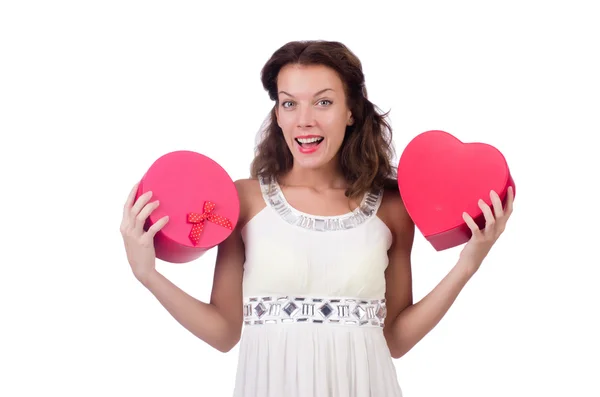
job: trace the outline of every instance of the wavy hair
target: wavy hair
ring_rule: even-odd
[[[391,163],[394,155],[391,125],[386,121],[387,113],[381,113],[377,107],[368,100],[362,65],[358,57],[340,42],[318,41],[299,41],[289,42],[274,52],[261,71],[261,80],[264,88],[275,103],[261,130],[260,139],[255,150],[255,157],[251,165],[251,175],[255,178],[261,176],[278,179],[292,168],[293,157],[286,143],[281,128],[277,125],[276,112],[278,101],[277,77],[281,69],[288,64],[313,65],[322,65],[333,69],[341,79],[345,90],[347,105],[355,122],[346,128],[339,158],[340,166],[348,185],[346,192],[346,197],[357,197],[372,189],[397,188],[396,169]]]

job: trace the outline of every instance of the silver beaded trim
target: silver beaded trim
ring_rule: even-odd
[[[385,320],[387,312],[385,299],[366,300],[346,298],[316,298],[267,296],[269,297],[253,297],[245,299],[243,309],[245,325],[283,324],[296,323],[334,324],[365,327],[384,327]]]
[[[345,230],[357,227],[375,214],[380,204],[383,195],[381,191],[371,192],[367,192],[363,198],[360,205],[355,210],[350,213],[338,216],[320,216],[304,214],[290,206],[285,199],[277,182],[274,178],[260,176],[259,180],[263,196],[265,199],[287,223],[307,229],[317,231],[328,231]]]

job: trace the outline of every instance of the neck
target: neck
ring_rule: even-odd
[[[337,189],[342,189],[346,188],[347,184],[339,167],[334,160],[330,164],[321,168],[301,168],[295,164],[292,168],[284,177],[282,182],[287,185],[294,186],[301,186],[310,187],[316,190]]]

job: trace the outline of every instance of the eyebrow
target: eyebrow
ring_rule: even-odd
[[[326,88],[316,93],[314,96],[315,97],[322,94],[323,93],[327,91],[334,91],[334,90],[330,88]],[[288,96],[293,98],[294,96],[284,91],[279,91],[279,94],[284,94]]]

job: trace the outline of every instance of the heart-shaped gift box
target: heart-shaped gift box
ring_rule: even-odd
[[[184,263],[197,259],[207,251],[224,241],[232,232],[238,221],[240,210],[239,197],[234,183],[226,171],[215,161],[199,153],[183,150],[168,153],[157,159],[149,168],[140,181],[136,199],[147,191],[152,191],[151,201],[158,200],[160,204],[150,215],[145,226],[146,230],[163,216],[168,215],[170,220],[155,236],[154,243],[157,258],[172,263]]]
[[[482,199],[491,206],[490,191],[495,190],[505,204],[509,185],[515,187],[506,159],[498,149],[488,144],[476,142],[465,143],[445,131],[433,130],[421,133],[411,140],[400,157],[398,168],[398,185],[406,210],[420,232],[436,251],[440,251],[466,243],[471,237],[471,232],[461,216],[466,211],[482,229],[485,225],[484,215],[478,205],[478,200]]]

